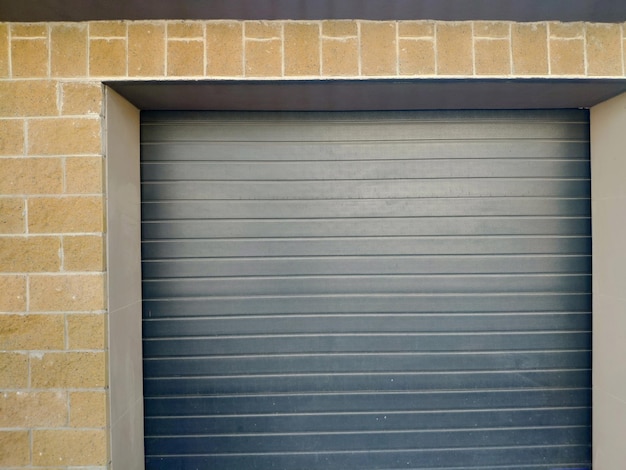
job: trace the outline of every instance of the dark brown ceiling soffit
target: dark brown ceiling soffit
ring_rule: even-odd
[[[154,81],[106,82],[110,86],[141,110],[181,110],[320,111],[469,109],[501,109],[588,108],[626,91],[626,79],[417,79],[411,80],[381,79],[376,80],[258,81]]]
[[[264,20],[282,19],[303,20],[334,19],[394,20],[423,19],[452,21],[473,20],[503,20],[524,22],[554,20],[559,21],[621,22],[626,21],[626,1],[622,0],[107,0],[0,0],[0,21],[17,21],[22,22],[108,20],[192,19],[203,20],[215,19]]]

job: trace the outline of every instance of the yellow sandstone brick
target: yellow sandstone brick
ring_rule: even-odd
[[[20,467],[28,465],[30,462],[30,446],[29,431],[0,431],[0,467],[4,468],[11,467]]]
[[[105,314],[71,314],[67,316],[68,336],[68,345],[69,349],[104,349],[106,337],[105,324]]]
[[[69,23],[51,25],[50,35],[51,45],[51,75],[58,77],[83,77],[87,75],[88,28],[86,24],[82,23],[69,24]]]
[[[4,24],[0,24],[0,78],[8,77],[9,73],[9,51],[8,26],[5,22]]]
[[[11,33],[12,37],[30,38],[35,37],[45,37],[47,34],[47,25],[44,23],[11,23]]]
[[[511,40],[513,68],[513,74],[518,75],[548,75],[547,31],[547,24],[537,23],[513,23],[511,31]]]
[[[204,26],[202,22],[196,21],[176,21],[167,23],[167,38],[186,38],[190,39],[195,38],[202,38],[204,34]]]
[[[60,158],[22,158],[0,158],[0,175],[4,175],[0,180],[0,194],[8,195],[11,194],[27,194],[31,195],[40,194],[57,194],[62,192],[63,182],[62,162]]]
[[[7,117],[48,116],[58,115],[57,98],[57,88],[55,82],[46,80],[18,80],[14,81],[0,81],[0,117]]]
[[[272,40],[246,40],[245,49],[246,58],[245,69],[246,76],[251,77],[280,77],[282,74],[282,42],[278,39]]]
[[[0,121],[0,155],[5,156],[9,156],[22,155],[24,152],[24,138],[25,134],[24,129],[24,120],[20,119],[4,119]]]
[[[101,83],[85,82],[69,82],[62,84],[62,96],[61,113],[65,115],[73,115],[100,114],[102,110],[102,100],[103,92]]]
[[[324,38],[322,41],[322,76],[357,76],[359,72],[358,67],[358,42],[356,38],[334,39]]]
[[[398,24],[398,33],[400,38],[434,38],[435,30],[434,22],[419,20],[417,21],[400,21]]]
[[[125,39],[91,39],[89,42],[89,75],[93,77],[125,76],[127,72],[127,57],[126,53],[127,45]]]
[[[65,341],[65,325],[64,316],[60,314],[52,314],[38,315],[34,314],[22,315],[14,315],[6,314],[0,316],[0,349],[8,351],[11,350],[35,350],[64,349]]]
[[[0,427],[8,428],[13,427],[54,427],[66,425],[68,420],[67,397],[65,392],[5,392],[0,395]]]
[[[70,392],[70,426],[75,427],[82,427],[101,428],[105,427],[107,423],[106,412],[106,396],[104,392]]]
[[[501,21],[475,21],[474,24],[474,37],[491,38],[509,38],[510,32],[510,23]]]
[[[167,75],[172,76],[200,76],[204,74],[204,46],[202,41],[194,40],[174,40],[168,41],[167,50]]]
[[[11,44],[11,68],[13,77],[46,77],[48,74],[48,43],[47,39],[12,39]]]
[[[206,24],[206,57],[207,67],[206,74],[210,76],[241,76],[243,73],[243,45],[242,40],[243,28],[241,23],[235,22],[218,22]]]
[[[32,432],[33,450],[33,465],[38,466],[52,466],[62,464],[69,466],[88,466],[105,465],[107,461],[107,434],[105,430],[36,430]]]
[[[65,196],[67,197],[51,198],[44,197],[30,199],[28,203],[28,224],[30,233],[55,233],[100,232],[104,231],[104,218],[102,197],[94,196]]]
[[[396,75],[397,71],[396,40],[396,24],[393,22],[362,22],[360,26],[361,32],[361,74],[367,76],[392,75]]]
[[[28,386],[28,355],[22,353],[4,352],[0,352],[0,387],[6,389],[22,389]]]
[[[471,23],[464,22],[462,23],[438,23],[436,29],[436,35],[437,73],[440,75],[469,75],[473,74],[473,47],[472,28]]]
[[[128,73],[132,76],[160,76],[164,75],[165,67],[165,23],[131,23],[128,27]]]
[[[64,269],[67,271],[104,271],[104,240],[102,236],[92,236],[86,235],[84,236],[63,236],[63,257]]]
[[[105,284],[103,275],[82,274],[80,275],[33,275],[30,279],[30,310],[34,312],[63,312],[100,311],[106,307],[105,296]]]
[[[282,22],[262,21],[246,21],[244,24],[245,36],[246,38],[265,39],[275,39],[281,37]]]
[[[108,38],[113,37],[126,37],[127,32],[126,22],[122,21],[93,21],[89,23],[89,33],[90,37]]]
[[[51,272],[59,271],[60,267],[60,239],[57,237],[20,237],[0,237],[0,272]]]
[[[435,74],[435,58],[434,41],[427,39],[400,39],[399,44],[399,71],[401,75],[431,75]]]
[[[623,75],[622,56],[622,34],[620,25],[616,24],[587,24],[586,29],[587,61],[587,74],[590,76],[619,76]]]
[[[104,387],[106,383],[105,360],[104,352],[52,352],[31,356],[31,385],[35,388],[95,388]]]
[[[566,23],[558,22],[550,22],[548,26],[549,26],[549,31],[550,37],[563,38],[561,39],[570,38],[584,38],[584,23],[580,22],[570,22]]]
[[[23,199],[13,198],[0,198],[0,234],[15,234],[24,233],[25,229],[24,222],[24,210],[25,208]]]
[[[71,194],[86,193],[102,193],[103,187],[104,170],[102,157],[74,157],[66,159],[65,167],[66,177],[66,192]]]
[[[285,75],[290,76],[305,76],[309,75],[318,76],[320,73],[320,58],[319,25],[316,23],[304,23],[298,22],[284,24],[284,50],[285,56],[284,61]]]
[[[322,35],[324,36],[336,38],[349,37],[353,37],[357,36],[358,32],[358,27],[356,22],[352,20],[329,20],[322,22]]]
[[[99,118],[63,118],[52,119],[34,119],[29,121],[27,130],[28,140],[28,154],[33,155],[56,155],[101,154],[101,123]]]
[[[585,71],[584,56],[584,43],[583,39],[558,39],[550,38],[550,71],[552,75],[584,75]]]
[[[26,308],[26,279],[24,276],[14,275],[0,275],[0,292],[2,293],[0,296],[0,312],[23,312]]]
[[[510,44],[509,39],[475,39],[475,67],[477,75],[509,75],[511,71]]]

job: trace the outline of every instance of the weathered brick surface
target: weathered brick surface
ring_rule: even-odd
[[[61,262],[60,253],[61,239],[57,236],[35,236],[21,237],[0,237],[0,272],[20,273],[37,272],[55,272],[60,270]]]
[[[85,392],[70,392],[70,426],[82,428],[102,428],[106,426],[106,395],[104,391],[95,392],[91,391]]]
[[[94,274],[83,274],[79,275],[33,275],[30,279],[30,310],[34,312],[69,312],[100,311],[106,307],[104,292],[105,285],[103,276]]]
[[[0,316],[0,350],[31,350],[64,349],[65,341],[65,321],[64,316],[60,314],[50,315],[12,315],[4,314]]]
[[[106,463],[107,455],[106,432],[102,430],[35,430],[32,435],[33,445],[33,464],[37,466],[51,466],[58,465],[61,461],[64,465],[71,466],[102,465]]]
[[[40,354],[31,358],[31,382],[33,387],[42,389],[47,388],[59,389],[66,388],[93,388],[104,387],[106,383],[105,376],[105,361],[104,352],[54,352]]]
[[[23,275],[0,274],[0,292],[4,293],[0,297],[0,312],[23,312],[26,308],[26,277]]]

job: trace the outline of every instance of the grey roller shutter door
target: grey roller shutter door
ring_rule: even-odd
[[[585,110],[516,112],[282,113],[144,113],[142,120],[142,197],[146,462],[149,469],[283,469],[287,470],[448,469],[553,469],[590,467],[591,299],[589,125]]]

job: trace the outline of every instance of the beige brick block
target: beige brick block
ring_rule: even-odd
[[[396,75],[397,71],[396,38],[396,24],[393,22],[362,22],[360,26],[361,36],[360,46],[361,48],[361,74],[365,76]]]
[[[68,338],[68,345],[69,349],[96,349],[101,350],[105,349],[106,336],[105,325],[105,314],[72,314],[67,316]]]
[[[46,37],[48,33],[47,26],[45,23],[11,23],[11,33],[12,37],[28,38],[39,37]]]
[[[107,423],[106,408],[106,394],[103,392],[70,392],[70,426],[75,427],[80,427],[101,428],[105,427]]]
[[[67,271],[103,271],[105,263],[104,260],[104,240],[102,236],[67,236],[63,237],[63,257],[64,269]]]
[[[584,41],[581,39],[556,39],[552,38],[550,41],[550,71],[551,75],[585,75],[584,52]]]
[[[320,29],[318,23],[304,23],[298,22],[284,24],[284,64],[286,76],[318,76],[320,73],[320,40],[319,42]]]
[[[80,274],[82,275],[32,275],[30,281],[30,310],[36,312],[66,312],[97,311],[102,310],[106,307],[105,296],[105,283],[103,275]]]
[[[28,366],[28,355],[22,353],[4,352],[0,352],[0,387],[6,389],[22,389],[28,386]]]
[[[20,236],[18,237],[0,237],[0,272],[49,272],[59,271],[60,267],[60,241],[59,237],[26,237]]]
[[[51,25],[50,35],[51,45],[51,75],[57,77],[83,77],[87,75],[88,28],[85,23],[65,23]]]
[[[46,77],[48,74],[48,43],[47,39],[13,39],[11,42],[11,68],[13,77],[26,77],[30,78],[39,77]]]
[[[245,38],[263,39],[276,39],[281,37],[282,22],[270,21],[246,21],[244,24]]]
[[[210,76],[243,76],[243,44],[242,40],[243,30],[242,24],[237,22],[218,22],[206,24],[206,74]]]
[[[400,38],[434,38],[435,32],[435,23],[430,21],[417,20],[419,21],[402,21],[398,22],[398,34]]]
[[[322,35],[328,37],[336,38],[349,37],[356,37],[358,34],[358,29],[357,22],[352,20],[330,20],[322,22]]]
[[[127,43],[125,39],[91,39],[89,42],[89,75],[93,77],[103,77],[126,76],[127,72]]]
[[[66,159],[65,167],[66,177],[66,192],[71,194],[86,193],[103,193],[104,166],[103,157],[73,157]]]
[[[51,352],[31,356],[31,384],[33,388],[95,388],[104,387],[106,383],[105,360],[105,352]]]
[[[587,62],[587,74],[590,76],[619,76],[623,75],[623,69],[622,34],[620,25],[616,24],[586,24],[586,30]]]
[[[176,21],[167,23],[167,38],[185,38],[189,39],[200,38],[204,37],[204,23],[197,21]]]
[[[23,199],[13,198],[0,198],[0,234],[15,234],[24,233],[25,229],[24,220],[24,213],[25,207]]]
[[[163,76],[165,71],[165,23],[132,23],[128,25],[128,73],[132,76]]]
[[[245,54],[246,58],[245,69],[246,76],[251,77],[278,77],[282,76],[282,41],[278,39],[274,40],[246,40],[245,47]]]
[[[471,23],[465,22],[460,23],[438,23],[436,29],[436,35],[437,73],[440,75],[473,75],[473,48],[472,27]]]
[[[43,197],[30,199],[28,205],[28,224],[30,233],[55,233],[100,232],[104,231],[104,217],[102,197],[94,196],[66,196],[68,197],[52,198]]]
[[[356,38],[332,39],[324,38],[322,41],[322,76],[358,76],[359,72],[358,42]]]
[[[105,465],[107,461],[107,434],[105,430],[36,430],[32,432],[33,458],[33,465],[38,466],[52,466],[62,464],[69,466],[86,466]]]
[[[27,129],[28,141],[28,154],[33,155],[62,155],[101,154],[101,123],[99,118],[64,118],[35,120],[29,120]]]
[[[85,82],[68,82],[61,85],[62,92],[61,113],[65,115],[71,115],[100,114],[102,110],[103,89],[101,83]]]
[[[25,135],[24,128],[24,120],[12,120],[4,119],[0,121],[0,156],[7,156],[22,155],[24,152],[24,139]]]
[[[0,349],[5,351],[14,350],[35,350],[64,349],[65,341],[65,325],[64,316],[60,314],[55,314],[35,315],[31,314],[25,315],[17,315],[5,314],[0,316]]]
[[[9,77],[9,42],[8,33],[9,29],[7,24],[0,24],[0,78]]]
[[[5,117],[50,116],[58,114],[57,99],[57,88],[55,82],[44,80],[18,80],[14,81],[0,81],[0,116]]]
[[[22,312],[26,310],[26,279],[24,276],[12,275],[0,275],[0,292],[2,293],[0,296],[0,312]]]
[[[549,33],[550,37],[565,39],[570,38],[584,38],[584,23],[580,22],[570,22],[566,23],[558,22],[550,22],[548,25],[549,29]]]
[[[57,194],[62,192],[63,184],[63,179],[62,162],[60,158],[0,158],[0,174],[5,176],[0,179],[0,194],[27,194],[31,195],[38,194]]]
[[[4,468],[11,467],[20,467],[29,465],[30,461],[30,440],[28,431],[0,431],[0,467]]]
[[[475,39],[475,69],[477,75],[509,75],[511,71],[510,44],[509,39]]]
[[[501,21],[475,21],[474,24],[474,38],[510,38],[510,23]]]
[[[514,23],[511,27],[511,31],[513,71],[513,75],[548,75],[547,29],[546,24],[540,23]]]
[[[169,40],[167,47],[167,75],[172,76],[202,76],[204,73],[204,45],[202,41],[196,40]]]
[[[434,41],[429,39],[399,39],[399,69],[400,75],[431,75],[435,74],[435,56]]]
[[[16,428],[21,427],[54,427],[67,425],[68,420],[67,397],[65,392],[5,392],[0,395],[0,427],[8,428],[12,427]]]
[[[93,21],[89,23],[89,33],[90,37],[110,38],[111,37],[126,37],[127,33],[127,24],[123,21]]]

